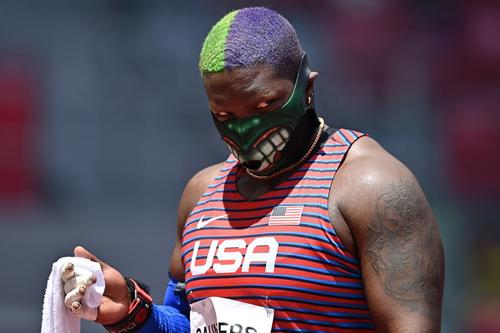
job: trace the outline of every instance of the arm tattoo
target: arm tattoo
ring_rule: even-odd
[[[367,246],[365,253],[369,263],[382,283],[385,293],[391,296],[407,307],[411,312],[416,311],[428,316],[435,317],[440,315],[442,291],[443,265],[443,256],[439,233],[430,208],[420,190],[414,182],[402,182],[393,185],[377,199],[376,216],[368,227]]]

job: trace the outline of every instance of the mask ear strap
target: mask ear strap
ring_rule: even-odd
[[[291,103],[294,98],[295,92],[299,89],[304,89],[305,92],[305,86],[307,85],[307,81],[311,72],[306,54],[304,52],[304,54],[299,64],[295,78],[294,85],[291,96],[289,98],[284,104],[282,107],[284,107],[290,103]]]
[[[309,66],[309,62],[307,56],[307,54],[304,54],[301,60],[298,71],[296,79],[296,85],[302,85],[306,84],[308,79],[311,72],[311,70]]]
[[[304,91],[304,93],[307,92],[307,82],[312,71],[310,70],[308,59],[306,54],[304,54],[300,63],[296,81],[296,85],[301,84],[305,86]],[[306,99],[306,105],[305,112],[309,109],[314,109],[314,99],[313,101],[314,92],[312,92],[311,95],[307,96]],[[304,82],[298,82],[299,80]]]
[[[299,65],[299,70],[297,76],[297,77],[300,76],[301,73],[299,72],[304,71],[306,75],[306,77],[308,77],[311,71],[309,64],[308,58],[306,53],[304,53],[304,54]]]

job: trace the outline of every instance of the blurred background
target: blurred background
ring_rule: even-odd
[[[226,158],[227,152],[212,125],[197,67],[200,46],[209,28],[223,15],[236,7],[263,5],[280,11],[295,27],[313,68],[320,72],[316,91],[318,112],[333,127],[347,127],[367,132],[410,168],[419,179],[438,218],[446,251],[446,275],[443,332],[500,333],[500,95],[500,2],[492,0],[422,0],[238,1],[87,0],[83,1],[45,0],[0,0],[0,252],[4,259],[1,270],[0,333],[30,333],[39,331],[44,290],[52,262],[71,253],[74,246],[81,243],[126,274],[150,283],[155,299],[161,301],[167,278],[170,251],[174,243],[176,207],[185,183],[197,170]],[[104,332],[99,325],[84,323],[83,332]]]

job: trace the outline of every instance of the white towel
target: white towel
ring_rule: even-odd
[[[52,270],[48,278],[43,307],[41,333],[80,333],[80,318],[73,314],[64,304],[64,296],[63,283],[61,277],[61,269],[66,262],[72,262],[77,269],[77,267],[85,269],[93,273],[97,278],[96,283],[90,286],[87,290],[82,301],[90,308],[95,308],[100,304],[105,287],[103,274],[99,264],[84,258],[74,257],[64,257],[52,264]]]

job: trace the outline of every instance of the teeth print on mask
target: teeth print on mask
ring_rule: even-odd
[[[232,153],[239,161],[243,165],[251,170],[260,172],[265,170],[275,162],[274,158],[277,152],[281,152],[285,146],[289,138],[289,133],[286,129],[282,128],[277,130],[259,143],[257,147],[253,148],[246,152],[240,152],[232,146],[228,145]]]
[[[306,110],[315,108],[313,103],[307,104],[305,98],[309,77],[311,72],[308,66],[307,58],[304,54],[298,69],[293,90],[287,101],[280,107],[273,111],[242,118],[235,117],[222,121],[217,119],[213,112],[212,116],[215,126],[233,154],[244,168],[258,174],[268,174],[293,163],[294,154],[292,150],[301,149],[300,147],[288,148],[290,137],[295,137],[294,131],[305,114]]]

